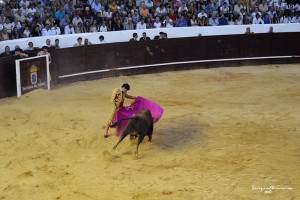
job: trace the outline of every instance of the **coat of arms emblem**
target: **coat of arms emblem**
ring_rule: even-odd
[[[38,69],[37,66],[33,65],[30,69],[30,76],[31,84],[35,85],[36,83],[37,85],[37,77],[38,79],[37,74]]]

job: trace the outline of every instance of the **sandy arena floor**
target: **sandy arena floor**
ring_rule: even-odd
[[[37,90],[18,98],[0,99],[0,200],[115,200],[140,199],[151,200],[199,200],[204,199],[219,200],[256,200],[260,199],[275,200],[296,200],[300,198],[300,65],[271,65],[247,67],[207,69],[113,78],[71,84],[51,91]],[[147,137],[140,146],[138,160],[134,156],[136,141],[130,141],[128,137],[119,145],[116,151],[112,151],[112,147],[119,140],[114,134],[114,129],[109,130],[111,137],[104,139],[104,127],[111,110],[109,99],[113,89],[120,86],[124,82],[129,82],[132,88],[128,94],[143,97],[156,102],[164,108],[165,112],[161,120],[155,124],[152,144],[147,143]],[[276,189],[268,193],[264,190],[255,189],[270,186],[293,189]]]

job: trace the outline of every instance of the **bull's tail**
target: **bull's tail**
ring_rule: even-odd
[[[125,118],[121,119],[114,123],[115,124],[110,125],[110,128],[114,128],[121,124],[122,121],[125,120],[135,119],[138,117],[133,117],[131,118]]]

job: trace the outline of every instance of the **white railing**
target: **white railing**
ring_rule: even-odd
[[[133,33],[138,33],[138,38],[141,37],[143,32],[146,32],[148,36],[152,39],[162,31],[168,34],[168,38],[195,37],[200,33],[204,36],[223,35],[227,35],[244,34],[246,30],[246,27],[251,27],[251,32],[258,33],[266,33],[269,31],[269,27],[273,26],[275,32],[300,32],[300,24],[299,23],[295,24],[269,24],[247,25],[236,25],[220,26],[198,27],[183,27],[154,29],[134,30],[121,31],[89,33],[78,34],[68,35],[50,36],[46,37],[35,37],[13,40],[4,41],[0,42],[0,52],[4,52],[5,46],[10,46],[11,50],[14,50],[15,45],[20,45],[21,49],[25,49],[30,41],[33,42],[35,47],[41,47],[45,45],[46,39],[50,39],[53,45],[56,38],[60,40],[60,47],[63,48],[72,47],[77,41],[78,36],[84,38],[82,39],[88,38],[91,43],[95,44],[99,44],[99,36],[104,35],[106,43],[125,42],[132,38]]]

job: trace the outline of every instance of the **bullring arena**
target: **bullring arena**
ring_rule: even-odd
[[[294,200],[299,199],[300,114],[300,71],[299,64],[265,65],[191,70],[106,78],[92,81],[72,83],[49,91],[39,89],[17,98],[13,97],[0,100],[0,192],[0,199],[41,199],[45,200],[60,199],[163,199],[167,200],[172,199],[248,199],[283,199]],[[125,139],[119,146],[116,151],[112,151],[112,146],[119,140],[114,134],[114,129],[110,129],[108,138],[103,138],[106,122],[111,110],[109,100],[112,90],[125,82],[131,83],[129,94],[146,98],[155,102],[164,108],[164,115],[154,126],[152,143],[148,143],[146,138],[140,146],[138,158],[134,156],[136,140]],[[130,101],[126,100],[124,105],[129,105]]]

